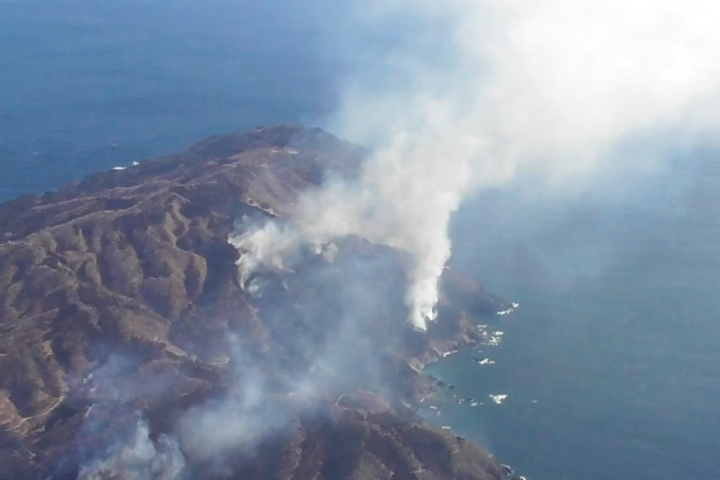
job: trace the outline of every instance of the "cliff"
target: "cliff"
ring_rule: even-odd
[[[0,461],[2,478],[174,478],[170,472],[183,472],[184,478],[304,479],[509,479],[503,467],[478,446],[425,424],[409,406],[432,387],[416,368],[458,345],[477,343],[481,333],[472,319],[508,306],[476,284],[446,272],[439,318],[425,334],[414,331],[405,319],[402,298],[404,283],[399,252],[356,238],[343,239],[331,264],[310,257],[294,272],[266,276],[262,295],[253,295],[239,287],[235,263],[239,254],[227,241],[241,219],[287,218],[300,193],[321,185],[327,173],[352,178],[368,152],[319,130],[290,127],[260,128],[235,135],[210,138],[177,155],[147,160],[125,169],[100,173],[42,196],[25,196],[0,206]],[[135,435],[154,453],[145,466],[121,447]],[[382,291],[383,303],[369,301],[368,289]],[[206,451],[219,437],[229,439]],[[208,429],[208,418],[223,418]],[[258,404],[247,404],[257,390]]]

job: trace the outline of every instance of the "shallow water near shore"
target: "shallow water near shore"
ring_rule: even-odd
[[[592,349],[569,327],[559,332],[543,331],[537,314],[518,315],[509,322],[529,321],[532,325],[504,324],[505,338],[500,346],[462,350],[426,368],[426,372],[456,388],[438,388],[438,393],[423,402],[423,412],[430,423],[440,426],[450,426],[457,435],[480,442],[502,461],[509,463],[521,474],[536,479],[606,479],[608,466],[626,472],[629,478],[710,478],[718,467],[714,453],[718,424],[715,414],[717,387],[701,369],[705,359],[698,355],[684,360],[696,364],[697,372],[687,372],[688,365],[673,365],[673,351],[638,352],[635,345],[629,353],[621,348],[601,347]],[[470,357],[493,359],[495,364],[479,365]],[[501,404],[495,404],[489,395],[508,395]],[[653,371],[654,360],[667,367],[661,372]],[[436,417],[430,405],[436,406],[440,413]],[[454,396],[467,400],[459,404]],[[531,301],[524,305],[540,307]]]

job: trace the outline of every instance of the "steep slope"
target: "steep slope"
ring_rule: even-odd
[[[340,241],[338,259],[329,264],[311,256],[296,272],[266,276],[262,295],[252,295],[240,289],[235,264],[239,254],[226,240],[241,219],[289,216],[300,192],[320,186],[327,172],[353,177],[367,152],[317,129],[278,127],[207,139],[179,155],[148,160],[126,169],[101,173],[43,196],[28,196],[0,205],[0,462],[3,478],[92,477],[87,463],[108,454],[131,433],[122,429],[143,419],[155,449],[164,435],[177,435],[178,426],[199,406],[249,394],[236,389],[258,375],[264,379],[263,401],[283,412],[283,421],[255,442],[251,453],[231,449],[221,469],[185,444],[181,451],[192,478],[328,478],[441,478],[500,479],[505,473],[482,449],[423,424],[405,405],[431,387],[414,368],[459,345],[479,341],[480,333],[470,318],[507,307],[474,283],[446,274],[440,319],[424,335],[413,330],[404,319],[400,253],[354,237]],[[367,289],[383,291],[383,304],[367,305]],[[143,478],[118,465],[111,478]]]

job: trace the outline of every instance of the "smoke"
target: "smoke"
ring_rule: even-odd
[[[289,413],[272,401],[266,383],[266,378],[239,349],[235,348],[231,359],[235,365],[231,374],[229,391],[221,397],[212,399],[185,412],[179,423],[178,431],[183,451],[195,460],[210,461],[220,464],[232,450],[233,455],[253,453],[257,445],[268,435],[284,426],[289,419]]]
[[[150,429],[144,420],[139,419],[132,435],[127,441],[116,443],[113,449],[106,453],[104,457],[84,465],[79,474],[78,478],[82,480],[90,480],[110,478],[141,480],[173,480],[178,478],[185,466],[185,461],[176,439],[162,434],[155,443],[150,438]]]
[[[289,357],[301,365],[294,371],[275,370],[274,377],[297,396],[308,399],[325,391],[343,390],[358,376],[358,384],[378,374],[366,325],[387,319],[387,296],[394,296],[395,279],[384,264],[364,273],[343,256],[342,237],[358,237],[399,250],[401,266],[409,285],[403,296],[411,324],[421,330],[436,317],[438,279],[451,255],[450,222],[465,200],[480,192],[522,183],[543,195],[577,195],[596,182],[623,177],[637,178],[663,168],[664,150],[708,141],[720,123],[717,87],[720,83],[720,7],[705,1],[585,1],[397,0],[390,2],[352,0],[326,29],[345,67],[341,106],[325,125],[340,136],[375,147],[356,180],[327,178],[322,188],[302,195],[290,216],[281,222],[243,219],[229,240],[241,253],[238,263],[240,282],[263,308],[263,320],[275,335],[293,339],[288,348],[308,353]],[[119,441],[83,467],[80,478],[177,478],[184,474],[185,462],[211,462],[238,451],[252,451],[265,437],[287,426],[291,416],[252,360],[235,351],[232,361],[237,363],[226,393],[185,411],[173,432],[152,439],[146,422],[139,419],[128,441]],[[298,282],[294,289],[309,298],[324,292],[307,314],[317,321],[303,323],[287,301],[263,300],[263,292],[282,292],[285,280]],[[161,380],[131,390],[98,379],[113,372],[98,372],[92,386],[116,401],[156,394],[170,384]],[[322,256],[323,271],[302,271],[309,255]],[[298,269],[295,281],[272,276],[277,272],[290,273]],[[366,268],[368,258],[357,261]],[[492,210],[502,213],[502,203]]]
[[[272,393],[268,388],[266,376],[261,373],[258,366],[239,349],[237,339],[230,335],[230,342],[234,345],[231,362],[233,366],[228,373],[228,390],[221,395],[213,396],[183,412],[172,423],[171,430],[164,433],[152,432],[147,419],[138,411],[134,416],[134,425],[121,424],[119,432],[112,432],[108,422],[114,415],[108,411],[116,397],[92,407],[87,412],[81,440],[105,437],[106,446],[86,445],[84,449],[91,459],[83,463],[78,478],[82,480],[90,480],[111,478],[121,480],[172,480],[191,477],[189,465],[201,464],[209,471],[222,471],[230,458],[250,458],[261,442],[287,425],[291,417],[289,409],[274,401]],[[149,391],[144,383],[125,378],[121,387],[127,394],[121,399],[125,401],[134,397],[160,399],[163,395],[156,389]],[[126,358],[110,357],[106,366],[93,372],[93,378],[126,368],[129,362]],[[304,377],[296,382],[306,381]]]
[[[662,168],[657,153],[665,148],[706,140],[718,126],[720,32],[717,28],[720,9],[709,1],[531,1],[450,0],[445,2],[397,0],[393,2],[353,2],[345,6],[347,22],[337,21],[330,34],[347,67],[340,110],[328,121],[330,129],[349,139],[377,147],[355,183],[332,181],[322,191],[309,193],[299,205],[290,224],[280,228],[272,223],[231,240],[244,255],[239,264],[245,277],[264,266],[292,265],[292,258],[302,245],[325,244],[340,236],[357,235],[407,252],[405,271],[410,284],[406,297],[411,322],[420,330],[435,317],[434,307],[438,299],[438,278],[452,251],[447,228],[453,214],[467,196],[520,179],[531,180],[536,189],[563,195],[581,193],[591,182],[610,175],[635,176]]]
[[[93,405],[87,410],[77,449],[82,466],[80,479],[168,479],[189,478],[209,472],[222,476],[231,471],[241,471],[262,448],[274,449],[290,434],[297,418],[310,419],[326,414],[319,404],[335,401],[338,396],[373,386],[384,387],[395,378],[381,368],[382,357],[400,348],[399,331],[410,328],[402,319],[402,294],[397,285],[398,255],[389,249],[373,248],[364,254],[356,245],[323,246],[321,256],[314,250],[299,252],[306,260],[297,262],[298,272],[247,279],[250,285],[260,284],[260,293],[252,299],[253,305],[262,315],[263,326],[274,339],[271,350],[258,355],[256,340],[246,338],[230,329],[220,334],[229,347],[227,367],[223,367],[211,393],[201,394],[173,367],[149,368],[137,354],[114,354],[79,381]],[[191,404],[178,408],[177,400],[188,393],[199,396]],[[248,233],[255,231],[252,220],[248,220]]]

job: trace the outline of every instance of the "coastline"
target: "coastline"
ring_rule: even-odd
[[[297,299],[310,298],[302,272],[296,274],[295,281],[278,289],[274,301],[254,302],[239,289],[235,264],[238,252],[226,242],[238,215],[258,213],[247,200],[285,213],[299,178],[305,182],[299,187],[312,188],[316,169],[326,165],[352,171],[363,152],[319,130],[296,127],[274,127],[206,140],[182,154],[147,160],[126,169],[101,172],[43,195],[24,197],[0,204],[0,256],[16,270],[8,279],[9,302],[32,306],[33,317],[24,310],[9,311],[14,334],[0,338],[4,355],[20,366],[46,353],[40,321],[51,318],[60,328],[54,338],[71,339],[39,366],[41,375],[18,376],[16,385],[49,402],[23,402],[13,397],[7,407],[33,419],[34,429],[8,433],[7,446],[22,441],[33,455],[10,467],[16,478],[26,478],[32,471],[54,471],[66,457],[68,470],[74,468],[77,431],[90,421],[114,426],[137,420],[138,409],[156,435],[172,432],[174,420],[214,400],[232,401],[232,361],[225,361],[232,346],[224,336],[229,328],[241,332],[253,369],[274,368],[276,359],[296,361],[285,365],[289,372],[302,372],[303,353],[288,358],[268,355],[267,351],[290,352],[296,333],[320,327],[316,316],[305,316]],[[429,460],[419,442],[428,431],[439,447],[465,453],[443,459],[445,467],[504,480],[496,461],[489,462],[481,445],[462,441],[451,431],[439,436],[438,428],[411,414],[412,406],[438,388],[422,369],[463,348],[476,346],[491,334],[477,321],[510,305],[475,284],[448,271],[442,278],[443,289],[438,318],[423,334],[412,329],[400,314],[370,318],[365,326],[380,334],[394,333],[403,349],[385,345],[382,370],[386,383],[368,383],[360,376],[357,395],[329,399],[328,392],[351,385],[330,383],[318,389],[312,406],[298,404],[290,391],[285,396],[266,395],[289,412],[291,425],[306,422],[308,427],[281,438],[260,453],[271,457],[284,448],[282,442],[308,438],[331,446],[335,434],[351,438],[356,429],[372,433],[373,442],[351,449],[361,458],[383,442],[413,450],[415,457],[381,457],[382,468],[397,472]],[[91,370],[93,380],[63,401],[58,394],[76,385],[79,373]],[[112,389],[107,408],[85,408],[104,403],[93,393],[94,382]],[[304,142],[299,154],[268,155],[300,137]],[[117,347],[92,357],[85,346],[103,342]],[[116,353],[138,360],[127,368],[114,368],[123,361]],[[52,285],[57,294],[41,298],[33,293],[46,288]],[[144,388],[163,378],[172,389]],[[337,326],[337,316],[320,316],[330,329]],[[258,186],[286,185],[272,195]],[[317,422],[328,422],[335,433],[316,429]],[[14,339],[19,337],[30,339],[22,349]],[[11,454],[0,453],[2,462],[15,461]],[[292,165],[294,169],[268,168],[271,164]],[[342,415],[334,415],[333,406],[343,406]],[[289,325],[286,313],[297,321]]]
[[[466,440],[465,437],[455,432],[455,426],[452,421],[441,423],[433,420],[446,410],[440,404],[447,403],[477,407],[491,404],[482,402],[478,399],[462,396],[456,389],[462,390],[462,384],[455,385],[439,378],[427,371],[429,367],[456,354],[468,354],[483,346],[500,346],[504,332],[496,329],[498,325],[492,326],[488,323],[475,322],[475,326],[480,339],[471,338],[460,338],[454,341],[435,345],[424,362],[417,361],[418,371],[424,381],[429,384],[428,390],[422,395],[417,398],[413,409],[430,426],[453,434],[459,439]],[[506,480],[530,480],[525,476],[517,474],[510,465],[502,463],[502,467]],[[488,395],[492,403],[499,406],[507,398],[507,394]],[[514,302],[508,310],[496,312],[499,317],[510,314],[520,305]],[[487,442],[474,440],[486,449],[491,457],[495,458],[495,453]],[[480,365],[494,364],[494,361],[477,360],[478,357],[473,356],[470,358]],[[425,403],[429,399],[437,395],[437,403],[432,401]]]
[[[474,329],[464,331],[455,338],[442,341],[430,341],[429,347],[421,357],[413,357],[407,363],[419,376],[422,388],[415,394],[414,402],[418,405],[422,404],[426,399],[436,393],[439,387],[443,386],[444,382],[426,371],[428,367],[452,355],[468,350],[474,349],[484,345],[496,346],[501,343],[504,332],[497,330],[488,323],[483,323],[477,319],[471,319],[463,313],[463,319],[471,323]],[[519,305],[512,303],[511,312]],[[481,366],[489,362],[484,361],[477,361]],[[489,316],[485,316],[482,320],[489,320]],[[449,385],[453,389],[454,385]]]

